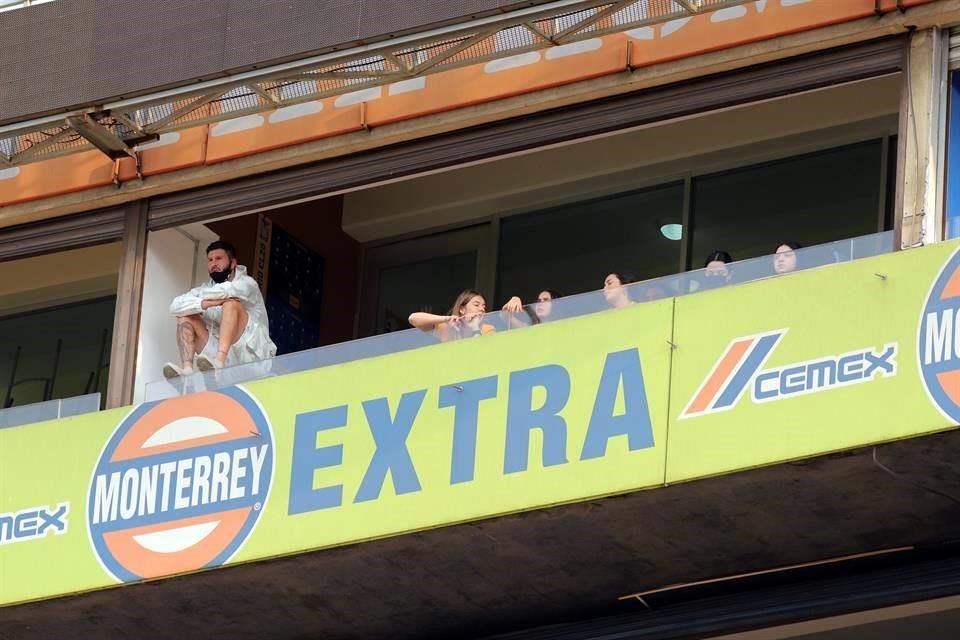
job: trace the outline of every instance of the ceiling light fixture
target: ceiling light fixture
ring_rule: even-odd
[[[669,240],[674,241],[678,241],[682,238],[683,228],[681,224],[673,223],[667,223],[669,224],[664,224],[660,227],[660,231],[663,236]]]

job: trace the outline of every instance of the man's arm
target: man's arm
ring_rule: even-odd
[[[208,286],[203,289],[202,300],[207,301],[215,300],[220,301],[228,299],[234,299],[238,300],[246,306],[253,306],[257,301],[259,289],[255,280],[249,276],[245,276],[234,280]]]
[[[171,304],[169,311],[171,315],[178,317],[201,314],[204,308],[203,304],[203,300],[200,294],[200,288],[195,288],[186,293],[176,297]]]

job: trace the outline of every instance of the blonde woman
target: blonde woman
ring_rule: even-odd
[[[486,311],[486,304],[483,295],[471,288],[462,292],[457,298],[448,315],[440,315],[424,312],[416,312],[411,314],[408,319],[412,326],[426,332],[433,332],[442,342],[481,335],[485,335],[495,332],[495,326],[483,322],[483,318]]]

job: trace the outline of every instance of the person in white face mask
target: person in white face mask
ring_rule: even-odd
[[[169,311],[177,320],[177,342],[181,364],[167,363],[162,371],[166,379],[193,374],[195,358],[197,368],[204,371],[268,359],[276,355],[276,345],[270,340],[267,311],[257,282],[247,274],[246,267],[238,265],[234,246],[229,242],[217,240],[207,247],[207,266],[210,280],[173,300]]]

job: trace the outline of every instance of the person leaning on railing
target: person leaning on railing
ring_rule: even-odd
[[[799,265],[797,255],[795,251],[801,249],[803,245],[797,242],[782,242],[777,245],[774,256],[773,268],[775,273],[779,274],[788,273],[798,269]]]
[[[704,289],[710,289],[724,286],[730,283],[732,279],[732,273],[727,265],[733,261],[731,256],[728,252],[720,250],[715,250],[708,255],[704,262],[704,269],[702,273],[702,285]]]
[[[603,284],[603,295],[606,302],[612,308],[620,308],[625,307],[633,303],[627,287],[633,280],[630,276],[622,273],[612,272],[605,277]]]
[[[517,327],[538,324],[549,319],[553,309],[553,301],[559,299],[563,295],[554,290],[546,289],[539,292],[535,304],[524,306],[519,296],[514,296],[503,306],[502,311],[506,313],[510,324]],[[524,311],[529,321],[525,322],[514,316],[521,311]]]
[[[457,298],[448,315],[440,315],[424,312],[413,312],[408,319],[412,326],[426,332],[432,332],[443,342],[450,340],[489,334],[495,332],[495,326],[483,322],[486,306],[484,296],[471,288],[462,292]]]

